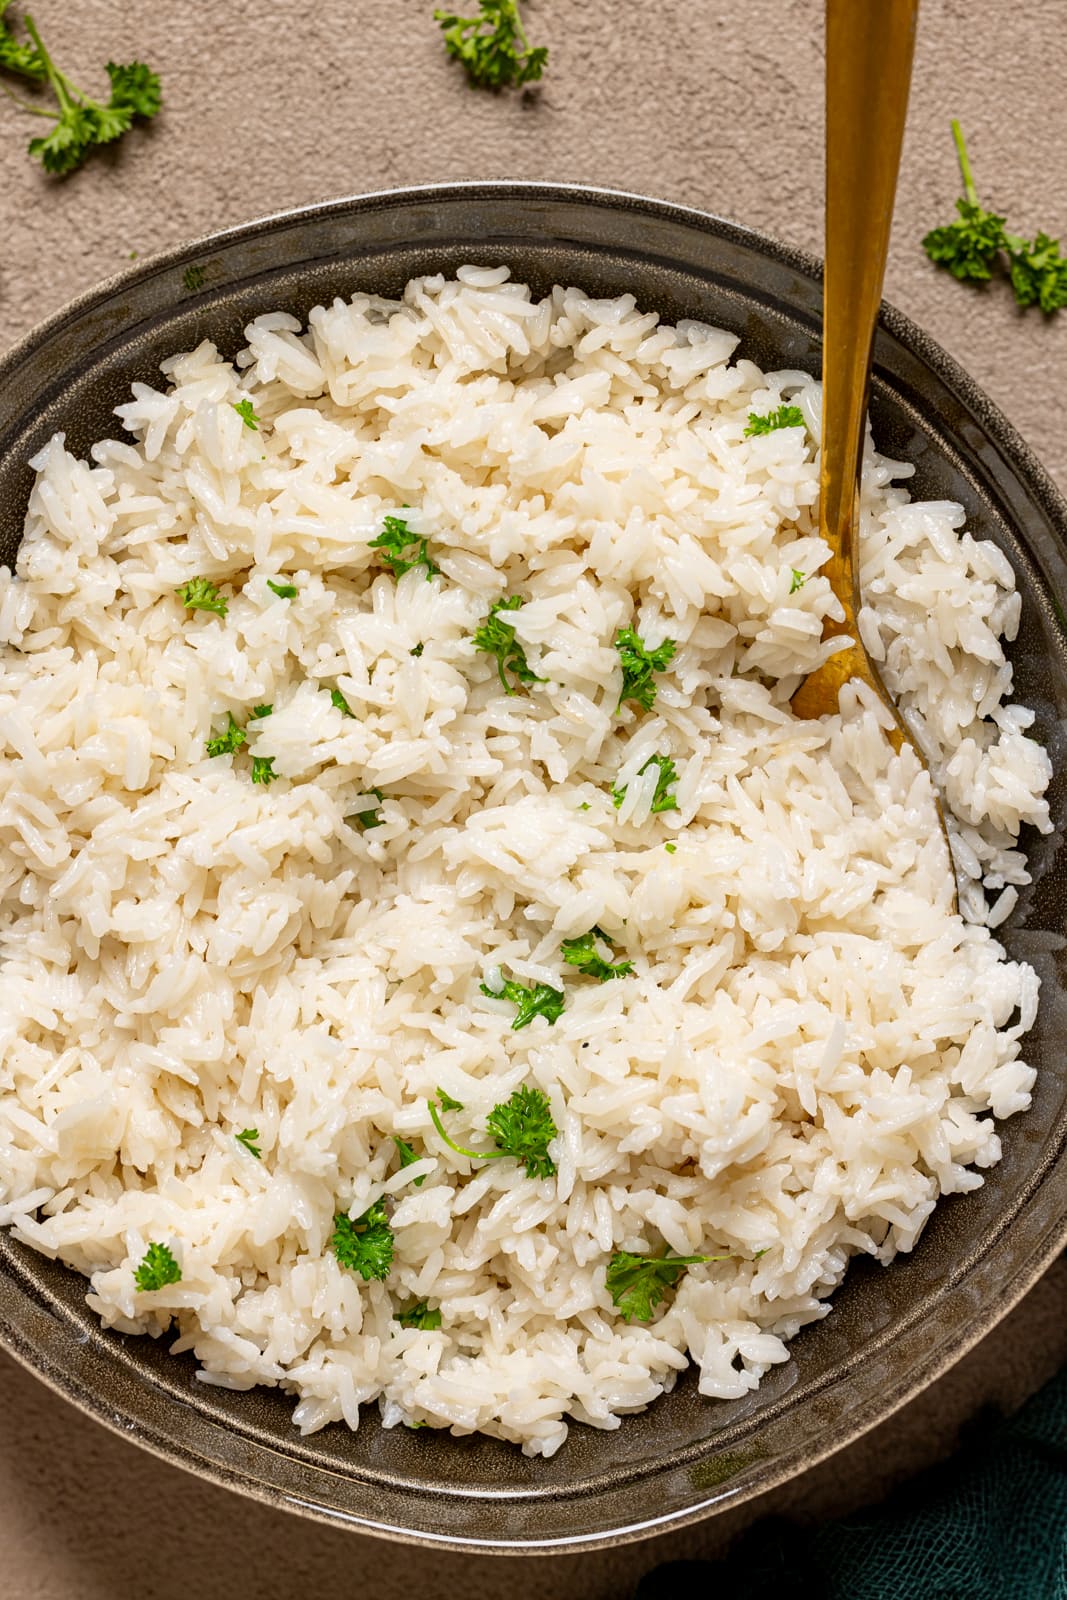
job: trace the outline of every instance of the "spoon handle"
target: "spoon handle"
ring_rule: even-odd
[[[841,624],[828,623],[824,635],[854,631],[859,602],[858,499],[875,323],[880,304],[907,106],[919,0],[826,0],[825,245],[820,533],[833,553],[823,570],[847,615]]]

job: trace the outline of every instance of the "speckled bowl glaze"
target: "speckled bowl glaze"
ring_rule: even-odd
[[[845,1444],[914,1397],[1009,1311],[1067,1240],[1067,973],[1064,956],[1067,681],[1067,507],[1027,448],[960,368],[905,318],[885,307],[878,332],[872,413],[881,449],[916,464],[915,495],[962,501],[974,534],[994,539],[1012,561],[1024,597],[1023,626],[1013,651],[1019,697],[1033,707],[1056,769],[1051,796],[1055,833],[1028,840],[1035,879],[1003,933],[1010,951],[1036,965],[1043,983],[1042,1009],[1027,1050],[1040,1071],[1033,1110],[1003,1126],[1004,1158],[978,1192],[942,1203],[912,1254],[888,1268],[856,1262],[828,1317],[793,1341],[791,1359],[741,1402],[702,1401],[692,1378],[612,1433],[577,1426],[553,1460],[530,1460],[498,1441],[381,1427],[373,1406],[356,1434],[338,1425],[302,1440],[290,1425],[291,1401],[274,1390],[238,1395],[198,1383],[192,1357],[169,1358],[163,1344],[102,1331],[84,1304],[84,1279],[0,1236],[0,1343],[88,1414],[170,1461],[256,1498],[340,1526],[466,1551],[563,1552],[636,1538],[705,1516],[772,1487]],[[14,557],[32,477],[27,461],[56,428],[77,452],[117,429],[111,413],[135,380],[156,381],[159,360],[208,336],[232,356],[251,317],[281,306],[303,317],[318,301],[360,290],[396,295],[412,275],[503,262],[537,289],[572,282],[599,296],[629,293],[670,320],[693,316],[737,331],[741,352],[767,367],[819,368],[820,270],[817,261],[718,218],[623,194],[530,184],[467,184],[346,199],[250,223],[153,259],[96,289],[27,337],[0,364],[0,561]]]

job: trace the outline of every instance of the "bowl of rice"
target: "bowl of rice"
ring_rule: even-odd
[[[817,262],[720,219],[632,196],[542,185],[470,184],[355,198],[251,223],[139,265],[36,330],[0,362],[0,1343],[80,1407],[167,1459],[252,1496],[343,1526],[465,1550],[570,1550],[662,1531],[762,1492],[849,1441],[916,1395],[1011,1308],[1067,1240],[1062,732],[1067,716],[1067,507],[1025,446],[954,362],[889,308],[879,323],[862,503],[863,636],[931,769],[886,742],[884,709],[853,685],[833,718],[796,718],[789,695],[824,655],[823,621],[833,610],[818,527],[820,281]]]

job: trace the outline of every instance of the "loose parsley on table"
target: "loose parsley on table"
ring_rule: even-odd
[[[54,104],[30,103],[5,88],[5,92],[26,113],[49,120],[52,125],[46,134],[29,142],[28,151],[51,175],[64,176],[79,168],[94,148],[116,141],[132,127],[135,118],[153,119],[161,107],[160,78],[140,61],[120,65],[108,61],[109,94],[106,103],[91,98],[57,67],[41,38],[32,16],[26,12],[23,21],[30,42],[19,40],[3,17],[12,0],[0,0],[0,68],[47,86]]]
[[[247,741],[245,730],[238,724],[230,711],[228,715],[228,726],[223,733],[208,739],[205,746],[207,755],[212,758],[229,754],[235,754]]]
[[[399,1157],[401,1170],[415,1163],[421,1159],[414,1149],[412,1145],[400,1137],[394,1134],[392,1138]],[[413,1187],[420,1187],[424,1182],[427,1174],[423,1174],[413,1180]]]
[[[392,570],[394,576],[397,580],[409,571],[421,566],[425,566],[427,582],[440,571],[428,554],[428,539],[411,533],[405,520],[393,515],[386,515],[383,520],[383,529],[381,534],[369,543],[369,549],[380,551],[382,562]]]
[[[236,1142],[240,1144],[253,1156],[258,1160],[262,1160],[262,1153],[258,1143],[259,1137],[258,1129],[248,1127],[235,1135]]]
[[[135,1270],[134,1275],[137,1289],[142,1292],[151,1292],[179,1282],[181,1278],[181,1271],[177,1261],[168,1247],[157,1243],[149,1243],[144,1257]]]
[[[535,674],[529,666],[523,646],[516,640],[514,626],[503,621],[500,613],[517,611],[524,603],[520,596],[514,595],[494,602],[484,623],[477,628],[472,637],[475,650],[496,656],[498,677],[506,693],[511,695],[517,692],[516,685],[510,682],[507,674],[511,673],[519,684],[526,686],[547,681]]]
[[[634,965],[629,961],[613,962],[604,958],[597,947],[597,941],[608,949],[609,955],[614,953],[611,940],[597,925],[583,936],[561,941],[561,952],[565,962],[575,967],[581,972],[602,982],[632,974]]]
[[[245,398],[240,401],[232,404],[235,411],[241,418],[245,426],[251,430],[258,432],[260,420],[255,411],[253,401],[249,398]]]
[[[428,1101],[431,1118],[438,1133],[451,1149],[471,1159],[492,1160],[510,1156],[524,1162],[528,1178],[545,1178],[553,1176],[557,1169],[546,1148],[558,1135],[547,1096],[540,1090],[522,1086],[514,1091],[507,1102],[496,1105],[486,1120],[487,1130],[498,1148],[494,1151],[475,1151],[457,1144],[444,1128],[436,1100]],[[463,1110],[462,1106],[437,1090],[442,1101],[441,1110]]]
[[[481,993],[493,999],[505,999],[518,1006],[518,1012],[510,1027],[516,1031],[526,1026],[538,1015],[544,1016],[549,1024],[554,1024],[564,1009],[565,1002],[563,993],[546,984],[526,986],[514,980],[505,980],[500,991],[491,989],[484,983],[480,985]]]
[[[174,590],[187,609],[208,611],[224,619],[227,615],[228,603],[211,580],[201,577],[196,577]]]
[[[435,9],[434,18],[442,27],[447,53],[464,66],[470,85],[497,90],[503,87],[518,87],[541,78],[548,56],[547,46],[531,47],[523,27],[517,0],[479,0],[479,15],[466,17],[441,9]]]
[[[394,1319],[402,1326],[428,1331],[438,1330],[441,1326],[442,1316],[439,1308],[430,1308],[426,1300],[421,1300],[404,1310],[395,1310]]]
[[[676,643],[668,638],[653,650],[649,650],[633,627],[619,630],[615,642],[623,673],[622,688],[616,708],[617,713],[626,701],[632,701],[645,710],[651,710],[656,698],[657,690],[652,674],[664,672],[675,654]]]
[[[751,411],[748,415],[748,422],[744,432],[744,437],[764,435],[781,429],[805,426],[804,417],[800,408],[794,405],[783,404],[766,414],[761,415]]]
[[[293,599],[297,597],[299,592],[296,585],[283,582],[279,583],[267,578],[266,585],[271,591],[280,598],[287,599]]]
[[[697,1255],[687,1257],[677,1256],[657,1257],[622,1251],[612,1256],[606,1275],[606,1285],[613,1301],[625,1321],[650,1321],[656,1307],[688,1266],[729,1258]]]
[[[639,768],[639,777],[654,766],[659,770],[649,812],[656,814],[678,809],[676,797],[667,791],[678,780],[674,761],[669,757],[655,754]],[[616,809],[620,808],[626,795],[628,785],[612,787],[612,801]]]
[[[394,1255],[394,1240],[384,1201],[379,1199],[354,1221],[344,1212],[338,1212],[334,1218],[334,1230],[329,1241],[329,1246],[340,1264],[347,1269],[357,1272],[366,1280],[384,1280],[388,1275]]]
[[[1060,254],[1059,242],[1040,231],[1032,242],[1006,231],[1004,217],[984,209],[978,199],[964,137],[958,120],[950,123],[966,193],[955,202],[959,218],[928,233],[921,242],[928,256],[962,282],[979,283],[988,282],[1002,257],[1006,260],[1013,292],[1020,307],[1039,305],[1043,312],[1052,313],[1067,305],[1067,259]]]

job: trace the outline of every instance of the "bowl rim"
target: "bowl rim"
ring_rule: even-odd
[[[556,1555],[599,1549],[671,1532],[771,1491],[855,1441],[919,1395],[972,1348],[1009,1313],[1067,1245],[1067,1207],[1038,1236],[973,1319],[964,1318],[932,1340],[921,1358],[885,1386],[879,1399],[840,1420],[831,1440],[785,1450],[767,1464],[758,1484],[741,1482],[724,1494],[710,1490],[688,1506],[632,1521],[611,1531],[533,1538],[477,1537],[408,1529],[294,1494],[256,1473],[247,1453],[264,1447],[249,1439],[246,1450],[208,1454],[191,1446],[186,1431],[166,1427],[177,1407],[173,1396],[152,1391],[162,1422],[148,1409],[106,1403],[74,1365],[61,1363],[0,1307],[0,1349],[88,1416],[162,1460],[253,1499],[323,1523],[398,1542],[469,1554]],[[93,284],[25,332],[0,355],[0,390],[37,348],[115,295],[164,273],[195,264],[205,253],[306,223],[420,202],[431,205],[462,197],[489,202],[523,197],[627,210],[661,221],[675,221],[745,247],[818,283],[824,271],[818,256],[712,212],[619,189],[578,183],[474,179],[365,191],[274,211],[157,251]],[[947,386],[980,421],[983,432],[1000,451],[1067,547],[1067,500],[1027,442],[959,362],[905,314],[883,300],[878,324]],[[1054,1164],[1048,1152],[1031,1176],[1014,1222],[1021,1232],[1042,1172]],[[0,1265],[0,1287],[14,1287],[27,1303],[29,1292]],[[212,1430],[230,1440],[241,1437],[218,1423]],[[197,292],[210,301],[214,285]]]

